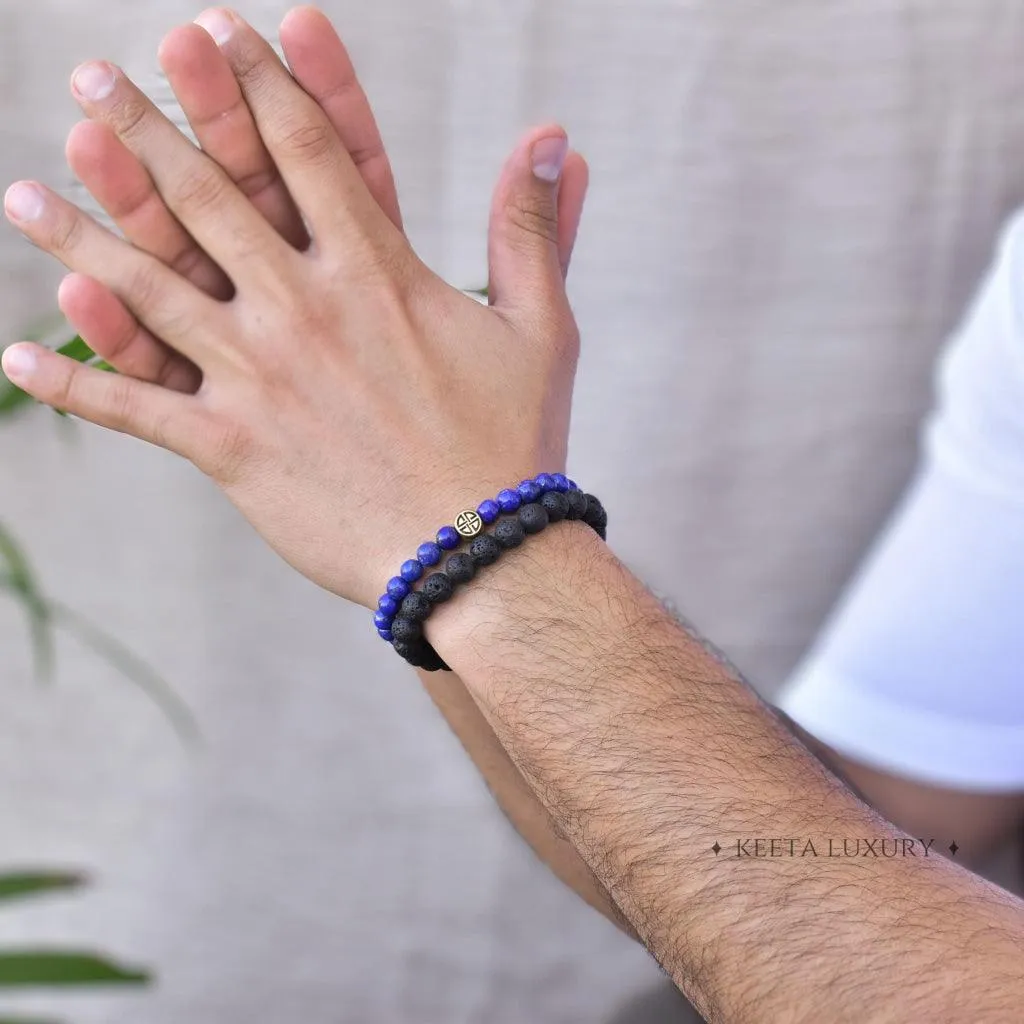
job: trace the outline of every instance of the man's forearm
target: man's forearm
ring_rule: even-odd
[[[699,1009],[711,1020],[878,1020],[959,1010],[963,1020],[1006,1019],[1024,1000],[1019,961],[1024,940],[1024,906],[1008,894],[920,847],[858,800],[790,735],[755,695],[681,628],[584,526],[561,523],[506,557],[430,620],[430,638],[464,681],[517,767],[650,949]],[[784,840],[783,855],[760,856],[770,839]],[[861,855],[840,857],[858,840]]]
[[[548,810],[539,800],[509,756],[473,698],[458,677],[448,673],[431,673],[419,672],[424,687],[484,779],[497,803],[513,826],[552,872],[587,903],[632,937],[637,937],[603,886],[569,840],[561,833]]]

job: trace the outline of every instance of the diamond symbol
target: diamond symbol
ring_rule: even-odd
[[[954,857],[959,849],[959,847],[954,840],[950,845],[949,848]]]
[[[721,848],[716,839],[716,841],[711,848],[717,856],[720,852]]]

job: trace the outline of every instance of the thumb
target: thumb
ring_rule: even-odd
[[[553,305],[562,311],[566,304],[564,281],[581,214],[587,179],[587,167],[581,156],[570,151],[567,136],[562,128],[549,126],[531,131],[519,144],[504,167],[494,194],[489,233],[490,303],[513,318],[551,314]]]

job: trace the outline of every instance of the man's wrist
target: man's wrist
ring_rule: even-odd
[[[582,641],[592,653],[591,641],[602,640],[593,631],[609,632],[608,609],[595,616],[594,602],[601,590],[600,581],[616,559],[588,525],[577,521],[563,521],[529,538],[521,546],[505,553],[497,563],[482,570],[471,583],[459,589],[452,600],[438,607],[427,623],[427,637],[453,670],[467,678],[478,678],[505,667],[527,671],[538,659],[557,657],[570,661],[582,655]]]

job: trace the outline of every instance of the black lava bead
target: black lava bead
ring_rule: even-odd
[[[606,528],[608,520],[607,514],[600,501],[592,495],[587,495],[588,505],[584,520],[589,525],[597,531],[600,532]]]
[[[491,535],[485,534],[473,539],[469,549],[470,556],[477,567],[491,565],[499,558],[502,550],[501,546]]]
[[[565,494],[557,491],[550,491],[541,496],[540,503],[547,513],[550,522],[558,522],[567,518],[569,509],[568,500]]]
[[[396,652],[409,663],[417,667],[423,662],[426,651],[425,643],[421,639],[413,641],[401,641],[395,640],[393,646]]]
[[[410,643],[418,641],[422,636],[423,629],[421,621],[400,616],[392,620],[391,629],[393,641]]]
[[[450,669],[433,647],[428,644],[426,646],[418,667],[428,672],[441,671],[450,671]]]
[[[537,503],[529,503],[522,506],[518,513],[519,520],[527,534],[535,534],[543,530],[549,523],[548,513],[543,506]]]
[[[501,520],[493,530],[493,535],[496,541],[504,548],[509,549],[517,547],[522,544],[525,538],[525,531],[518,517],[510,517]]]
[[[448,600],[452,595],[455,588],[449,575],[444,572],[436,572],[427,576],[421,587],[421,593],[433,604],[438,604]]]
[[[469,582],[475,577],[476,566],[473,560],[468,554],[459,553],[449,557],[445,565],[445,573],[454,584],[461,584]]]
[[[578,490],[568,491],[565,496],[568,504],[568,513],[567,518],[571,520],[581,520],[585,517],[588,506],[587,496],[582,492]]]
[[[401,603],[399,611],[400,616],[416,621],[422,621],[429,615],[432,608],[431,602],[421,593],[414,591],[406,596]]]

